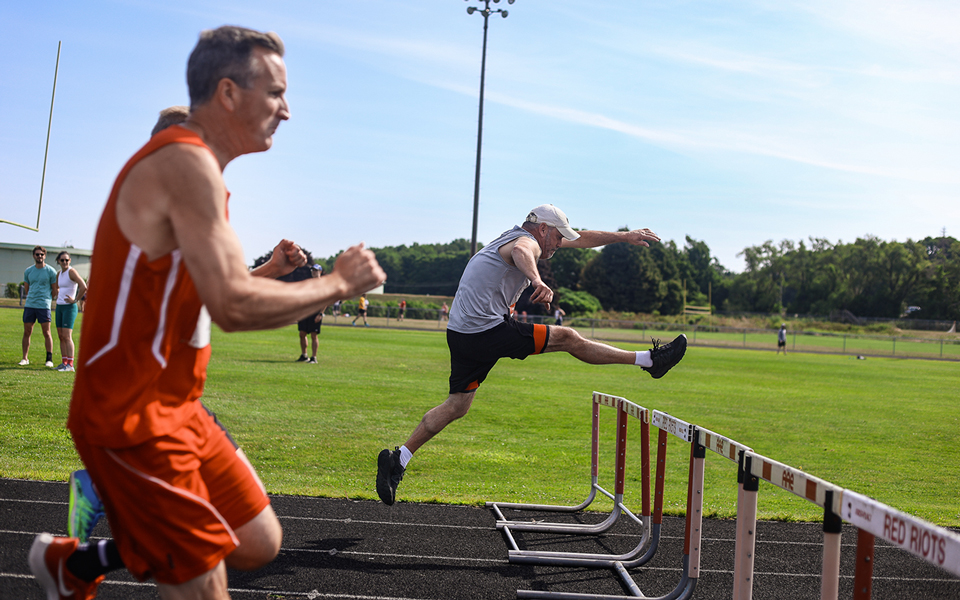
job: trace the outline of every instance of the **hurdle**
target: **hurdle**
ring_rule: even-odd
[[[872,591],[874,538],[878,537],[960,578],[960,536],[954,532],[899,511],[861,494],[845,489],[842,495],[842,515],[845,520],[858,528],[857,556],[854,577],[854,600],[869,600]]]
[[[824,535],[821,587],[821,600],[837,600],[839,592],[841,527],[844,520],[858,528],[853,600],[870,600],[872,589],[874,542],[878,537],[960,578],[960,536],[956,533],[895,509],[854,491],[844,488],[750,451],[745,451],[741,461],[747,507],[752,507],[754,513],[738,511],[734,600],[748,600],[752,598],[754,539],[752,533],[756,527],[756,498],[760,479],[814,503],[824,509],[823,529]],[[751,530],[751,535],[741,539],[741,517],[743,530]]]
[[[646,410],[620,397],[594,391],[592,395],[591,483],[589,495],[583,502],[575,506],[566,506],[520,503],[496,502],[487,502],[486,506],[493,511],[497,519],[496,528],[503,531],[513,551],[520,551],[512,535],[512,531],[528,531],[577,534],[595,534],[604,532],[616,523],[622,510],[626,510],[623,506],[623,495],[626,451],[627,417],[634,416],[644,422],[644,417],[648,414]],[[578,512],[584,510],[594,501],[598,492],[613,500],[614,504],[612,511],[605,520],[595,524],[543,523],[512,521],[506,518],[503,513],[503,509],[525,510],[547,512]],[[617,432],[614,494],[599,486],[599,411],[601,406],[608,406],[617,410]],[[646,465],[642,464],[641,469],[648,473],[649,454],[644,454]],[[622,408],[625,401],[631,406],[629,412]],[[649,436],[648,424],[645,430]]]
[[[837,600],[839,591],[841,512],[843,489],[836,485],[753,452],[744,452],[743,464],[744,476],[767,482],[816,504],[824,510],[823,527],[824,535],[821,586],[821,600]],[[744,514],[742,528],[751,531],[750,536],[740,537],[741,524],[738,516],[738,540],[735,546],[735,600],[748,600],[752,598],[753,564],[756,524],[756,497],[760,488],[751,481],[749,485],[745,482],[743,495],[748,505],[753,507],[753,514]]]
[[[521,550],[510,532],[511,524],[506,524],[501,528],[508,539],[508,557],[511,562],[517,563],[596,567],[614,567],[619,563],[634,565],[642,564],[650,560],[656,552],[659,538],[659,525],[653,533],[650,522],[649,479],[649,431],[650,419],[648,410],[623,398],[601,395],[593,397],[603,402],[614,399],[618,412],[618,431],[616,473],[615,511],[626,515],[641,527],[642,534],[639,543],[634,549],[619,555],[586,553]],[[623,504],[623,494],[625,473],[627,420],[629,416],[638,419],[641,425],[641,469],[642,509],[639,517]],[[539,528],[526,530],[572,533],[583,533],[583,528],[572,530],[568,528],[558,530],[549,524],[549,529]]]
[[[617,560],[621,557],[590,558],[530,557],[511,558],[511,562],[529,562],[541,564],[563,564],[571,566],[604,567],[613,568],[629,591],[631,596],[538,591],[534,590],[517,590],[517,598],[568,600],[629,600],[633,598],[648,598],[652,600],[686,600],[692,597],[699,575],[702,528],[702,513],[705,447],[700,440],[709,440],[715,452],[718,448],[726,457],[731,452],[739,452],[743,447],[708,430],[700,434],[695,426],[660,411],[653,411],[649,423],[658,428],[657,474],[652,531],[656,530],[658,539],[662,515],[663,493],[665,474],[666,448],[668,436],[673,435],[690,444],[690,462],[688,480],[687,506],[681,580],[673,590],[663,596],[652,598],[643,594],[629,573],[629,569],[643,564],[651,558],[656,549],[653,544],[644,555],[627,560]],[[623,400],[629,409],[630,401]]]
[[[738,468],[738,480],[736,545],[750,543],[750,549],[747,555],[750,562],[741,565],[740,561],[735,560],[734,569],[734,598],[738,597],[737,582],[741,581],[740,572],[744,569],[749,569],[752,574],[753,562],[753,549],[755,545],[755,527],[748,528],[741,525],[751,520],[755,521],[757,512],[756,495],[748,496],[744,493],[751,488],[743,473],[743,461],[747,452],[752,452],[752,448],[700,426],[696,426],[696,433],[699,443],[705,448],[737,464]]]

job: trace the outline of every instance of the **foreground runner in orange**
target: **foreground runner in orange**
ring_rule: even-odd
[[[216,419],[200,403],[210,352],[210,320],[226,331],[274,328],[289,324],[338,299],[356,296],[386,279],[372,253],[359,244],[342,253],[331,276],[291,284],[271,280],[305,263],[305,256],[296,244],[285,239],[275,249],[271,260],[253,272],[246,269],[242,248],[227,218],[227,193],[221,171],[237,156],[269,149],[279,123],[289,118],[283,44],[277,35],[232,26],[204,32],[189,59],[187,75],[191,104],[188,120],[157,133],[125,166],[116,180],[97,231],[92,275],[98,290],[88,301],[81,336],[81,350],[68,424],[79,454],[104,505],[115,539],[90,544],[42,533],[34,542],[29,558],[31,569],[51,600],[93,598],[105,572],[124,566],[139,579],[154,578],[163,599],[228,599],[226,568],[256,569],[270,562],[278,553],[283,532],[258,476]]]

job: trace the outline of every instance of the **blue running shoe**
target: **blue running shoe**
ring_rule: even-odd
[[[68,536],[78,538],[81,543],[87,542],[95,526],[104,515],[103,505],[86,470],[78,470],[71,473],[69,484],[69,499]]]

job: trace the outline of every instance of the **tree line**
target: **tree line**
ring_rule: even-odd
[[[848,244],[817,238],[796,242],[787,240],[748,247],[738,254],[746,262],[743,273],[734,273],[722,266],[704,241],[686,236],[682,247],[670,240],[648,247],[613,244],[600,249],[560,249],[551,260],[537,263],[542,279],[556,291],[558,304],[569,314],[586,314],[602,310],[660,315],[682,315],[685,305],[710,306],[718,312],[784,313],[825,316],[844,309],[860,317],[898,318],[909,312],[911,317],[954,321],[960,318],[960,241],[943,235],[918,241],[885,241],[869,235]],[[459,238],[449,243],[400,245],[372,249],[388,277],[384,293],[453,295],[469,258],[469,240]],[[517,310],[539,315],[545,310],[526,301],[529,291],[518,303]],[[309,258],[329,273],[338,255],[323,259]],[[257,265],[268,259],[269,253],[257,259]]]

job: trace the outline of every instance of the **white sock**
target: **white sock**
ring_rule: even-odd
[[[400,447],[400,459],[401,467],[405,469],[407,465],[413,456],[413,453],[404,445]]]
[[[653,366],[653,362],[651,357],[651,353],[648,349],[647,351],[640,351],[636,352],[636,356],[635,363],[638,366],[649,368]]]

